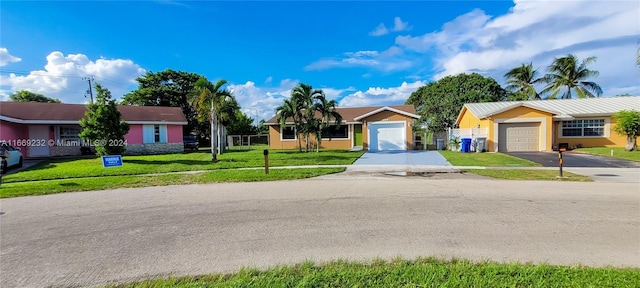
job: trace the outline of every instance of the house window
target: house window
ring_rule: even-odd
[[[348,125],[342,125],[338,126],[332,125],[323,130],[322,134],[322,138],[325,139],[348,139],[349,137],[349,133]]]
[[[289,140],[296,139],[296,137],[295,128],[292,126],[286,126],[281,129],[281,136],[283,140]]]
[[[155,143],[159,143],[160,141],[160,125],[154,125],[154,141]]]
[[[61,126],[59,132],[59,138],[65,140],[74,140],[79,139],[79,134],[82,130],[82,128],[78,127],[72,127],[74,126],[69,127]]]
[[[562,137],[604,137],[604,129],[605,123],[604,119],[587,119],[583,120],[562,121]]]

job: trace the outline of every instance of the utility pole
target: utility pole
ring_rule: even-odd
[[[83,77],[83,81],[84,80],[88,81],[89,85],[89,89],[88,92],[90,96],[91,104],[93,104],[92,84],[91,82],[94,81],[93,75],[89,77]],[[86,98],[86,95],[85,96]]]

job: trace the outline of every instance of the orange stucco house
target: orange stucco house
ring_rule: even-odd
[[[611,115],[622,110],[633,110],[640,111],[640,96],[623,96],[619,97],[587,98],[583,99],[546,100],[495,102],[465,104],[461,110],[456,121],[461,130],[474,129],[485,131],[486,140],[485,149],[489,151],[511,152],[522,151],[552,151],[560,146],[573,147],[621,147],[626,145],[626,136],[617,135],[612,129],[616,123]]]
[[[413,146],[413,133],[412,122],[420,117],[415,112],[413,105],[361,107],[351,108],[336,108],[337,112],[341,114],[343,121],[339,127],[333,127],[324,133],[320,149],[348,149],[359,148],[372,151],[401,150],[411,150]],[[286,125],[282,127],[278,121],[278,114],[265,122],[269,127],[269,145],[271,149],[297,149],[300,138],[304,147],[306,140],[303,135],[295,131],[292,119],[287,119]],[[311,135],[310,140],[313,146],[317,145],[315,138]]]

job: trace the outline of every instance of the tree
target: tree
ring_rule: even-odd
[[[81,138],[94,144],[96,148],[96,154],[100,156],[105,155],[121,155],[126,149],[124,138],[129,130],[129,125],[121,119],[121,114],[116,105],[115,100],[112,99],[110,91],[98,84],[95,85],[96,97],[95,103],[87,104],[87,111],[84,118],[80,120],[80,125],[83,129],[79,135]]]
[[[60,99],[55,99],[47,97],[41,94],[35,93],[25,90],[21,90],[16,92],[9,95],[9,97],[10,101],[19,102],[30,102],[51,103],[61,103]]]
[[[242,112],[238,110],[236,111],[235,120],[231,122],[227,129],[228,134],[233,135],[250,135],[257,134],[257,127],[253,125],[254,119],[248,116]]]
[[[300,110],[304,111],[301,123],[300,122],[301,132],[304,134],[306,142],[306,150],[308,153],[310,146],[310,135],[316,133],[319,126],[315,117],[314,101],[320,97],[324,97],[324,92],[320,89],[315,89],[310,85],[303,83],[301,83],[294,87],[291,93],[291,98],[296,100]]]
[[[563,99],[571,99],[573,90],[578,96],[578,98],[584,98],[597,97],[602,94],[602,90],[600,86],[594,82],[585,81],[591,77],[597,77],[600,72],[588,69],[587,66],[596,61],[596,56],[589,57],[580,62],[576,56],[570,54],[564,57],[556,58],[548,68],[548,73],[544,78],[544,82],[548,84],[541,93],[551,93],[548,99],[556,99],[558,94],[565,90],[561,97]]]
[[[321,119],[313,119],[318,121],[313,121],[316,126],[314,130],[315,130],[315,135],[317,142],[316,152],[318,152],[321,145],[322,137],[322,133],[329,130],[331,126],[331,121],[333,118],[334,125],[340,127],[342,122],[342,118],[341,114],[336,111],[338,104],[335,100],[328,100],[323,92],[321,95],[317,95],[313,106],[313,110],[319,112]]]
[[[418,114],[421,115],[420,121],[424,123],[429,123],[428,130],[435,132],[440,132],[454,126],[457,116],[465,103],[502,101],[506,99],[506,92],[493,78],[485,77],[476,73],[470,74],[460,74],[453,76],[447,76],[435,82],[432,82],[419,88],[411,94],[406,103],[414,105]]]
[[[613,117],[616,122],[616,124],[613,130],[620,135],[627,137],[627,143],[625,147],[625,151],[633,151],[637,149],[637,145],[636,140],[640,132],[640,112],[632,110],[623,110],[614,114]]]
[[[261,135],[266,134],[268,135],[269,133],[269,126],[264,123],[267,122],[263,119],[261,119],[258,124],[257,129],[257,134]]]
[[[230,102],[234,102],[237,107],[237,103],[230,92],[222,87],[227,84],[227,80],[220,80],[214,85],[204,77],[200,77],[195,83],[194,88],[190,95],[191,102],[196,112],[198,121],[203,121],[208,120],[211,126],[211,143],[212,161],[217,162],[217,154],[222,154],[222,150],[220,146],[222,135],[222,123],[228,115],[224,114],[230,110],[229,106],[235,106]]]
[[[512,69],[504,75],[507,83],[506,89],[518,93],[509,98],[526,98],[523,100],[539,100],[541,98],[534,86],[535,85],[543,82],[544,79],[537,77],[538,72],[537,69],[533,69],[532,63],[528,64],[523,64],[520,66]]]
[[[302,110],[302,106],[295,97],[290,97],[289,99],[285,99],[281,105],[276,108],[276,115],[278,115],[278,122],[282,128],[286,127],[287,119],[291,118],[293,122],[296,138],[298,138],[298,147],[300,152],[302,152],[302,147],[301,138],[299,137],[302,127],[303,119]]]
[[[184,128],[183,134],[188,135],[194,132],[201,134],[195,109],[189,102],[189,95],[194,90],[195,84],[201,76],[194,73],[166,69],[165,71],[155,73],[153,72],[148,72],[144,75],[135,79],[139,85],[137,89],[125,95],[122,100],[123,105],[159,106],[180,107],[185,115],[188,123]]]

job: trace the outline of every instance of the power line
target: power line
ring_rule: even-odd
[[[93,104],[93,100],[92,85],[91,81],[95,81],[94,80],[93,76],[89,76],[91,77],[83,77],[83,81],[84,80],[88,81],[89,85],[89,89],[88,92],[91,98],[90,97],[92,105]],[[85,96],[86,98],[86,95]]]

